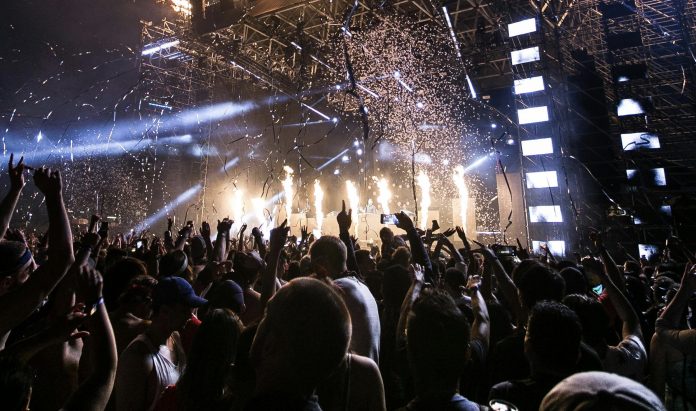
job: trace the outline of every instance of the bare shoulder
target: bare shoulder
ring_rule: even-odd
[[[355,354],[352,354],[352,362],[351,366],[352,370],[352,373],[355,378],[365,379],[366,382],[370,381],[373,382],[377,379],[381,380],[381,375],[379,369],[377,365],[371,358]]]

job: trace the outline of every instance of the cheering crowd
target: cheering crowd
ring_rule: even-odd
[[[417,230],[408,215],[399,212],[396,230],[385,227],[380,232],[381,245],[364,249],[350,236],[351,212],[344,207],[337,217],[340,235],[315,238],[304,228],[294,237],[284,221],[265,238],[258,228],[232,233],[233,221],[220,219],[214,229],[204,221],[198,229],[190,222],[176,228],[172,219],[162,237],[146,233],[118,234],[93,215],[87,231],[73,234],[65,208],[60,171],[43,168],[33,170],[33,184],[45,199],[49,223],[47,232],[38,238],[10,228],[14,210],[27,182],[28,167],[9,156],[9,190],[0,204],[0,383],[0,410],[367,410],[696,410],[696,339],[695,320],[696,259],[676,238],[664,256],[617,265],[598,234],[592,237],[594,248],[575,261],[561,260],[548,253],[531,255],[519,245],[510,253],[469,240],[461,228]],[[464,247],[454,246],[455,235]]]

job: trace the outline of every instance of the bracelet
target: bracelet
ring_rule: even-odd
[[[98,300],[89,308],[88,312],[86,308],[85,310],[85,314],[89,315],[87,316],[91,316],[96,313],[99,306],[104,303],[104,299],[101,295]]]

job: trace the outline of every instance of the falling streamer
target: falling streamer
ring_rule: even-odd
[[[428,215],[429,210],[431,203],[431,197],[430,195],[431,185],[429,177],[421,170],[417,177],[417,182],[421,191],[420,211],[419,222],[420,228],[424,230],[427,229]]]
[[[315,180],[314,185],[314,201],[316,220],[316,228],[320,233],[322,228],[324,216],[322,205],[324,196],[324,193],[320,185],[319,180]]]

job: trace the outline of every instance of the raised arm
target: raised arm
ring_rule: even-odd
[[[356,272],[359,277],[362,277],[355,256],[354,245],[349,233],[350,228],[352,224],[352,209],[346,211],[345,199],[342,202],[342,211],[337,214],[337,221],[339,228],[339,237],[347,248],[347,268],[351,271]]]
[[[486,349],[488,349],[490,340],[490,319],[485,301],[479,289],[482,281],[476,276],[471,276],[467,285],[467,292],[471,298],[472,309],[474,314],[474,320],[471,326],[472,330],[471,338],[480,340]]]
[[[105,409],[112,391],[116,374],[117,360],[117,351],[115,339],[107,311],[103,303],[102,290],[102,276],[95,270],[83,265],[78,276],[78,294],[85,304],[90,315],[86,322],[90,335],[89,344],[92,368],[91,373],[72,395],[64,407],[65,410],[101,411]]]
[[[48,236],[49,240],[48,255],[48,262],[35,271],[24,284],[11,292],[0,297],[0,337],[20,323],[36,309],[37,309],[52,290],[59,283],[74,260],[72,245],[72,238],[67,214],[64,205],[62,195],[62,185],[60,173],[46,168],[37,169],[34,175],[34,180],[38,188],[45,196],[49,222]]]
[[[396,214],[398,221],[397,227],[400,228],[406,232],[410,245],[412,257],[415,263],[423,267],[424,274],[424,281],[429,283],[434,284],[435,276],[431,262],[423,242],[414,225],[412,220],[403,212],[401,212]]]
[[[263,239],[263,234],[259,228],[258,227],[254,227],[251,233],[255,243],[258,248],[259,254],[261,258],[265,258],[267,254],[268,250],[267,251],[266,245]]]
[[[221,221],[218,220],[217,231],[216,243],[212,255],[212,260],[217,262],[221,262],[226,260],[227,256],[227,248],[230,231],[233,223],[234,222],[226,218]]]
[[[201,224],[200,233],[204,240],[206,247],[206,251],[209,261],[212,261],[214,258],[213,253],[214,255],[213,245],[210,238],[211,236],[211,231],[210,224],[204,220]],[[218,234],[219,236],[219,231]]]
[[[10,154],[10,157],[8,165],[8,172],[10,179],[10,190],[0,204],[0,239],[4,238],[5,234],[8,229],[12,217],[22,190],[25,184],[24,174],[25,166],[23,162],[23,157],[21,157],[15,168],[13,165],[13,154]]]
[[[275,293],[277,286],[277,271],[281,252],[287,240],[289,228],[285,219],[281,225],[271,230],[270,235],[270,248],[267,257],[267,265],[262,274],[262,286],[260,302],[261,302],[261,311],[265,310],[266,304]]]
[[[696,354],[696,330],[681,330],[679,324],[683,314],[688,304],[689,300],[696,290],[696,264],[685,271],[679,289],[665,310],[655,324],[656,332],[660,342],[668,344],[677,349],[685,354]]]
[[[483,244],[476,241],[474,241],[480,248],[475,252],[480,252],[484,257],[485,262],[487,266],[484,270],[488,269],[493,271],[499,288],[510,307],[513,314],[518,323],[526,321],[526,317],[524,316],[523,309],[519,301],[517,288],[500,261],[492,250]]]
[[[400,310],[400,314],[397,326],[396,341],[397,346],[400,346],[402,342],[405,342],[406,336],[406,328],[411,308],[414,303],[418,298],[423,288],[425,279],[422,269],[419,265],[411,265],[409,269],[412,276],[412,284],[405,297]]]
[[[599,269],[598,272],[600,279],[606,290],[610,300],[617,314],[623,323],[622,330],[622,338],[625,339],[632,335],[637,337],[642,340],[642,333],[639,318],[629,301],[612,280],[606,271]]]

